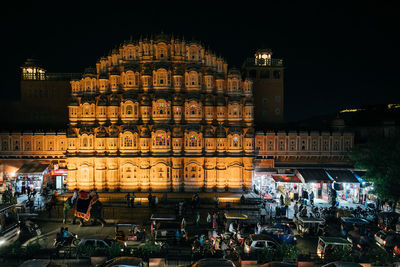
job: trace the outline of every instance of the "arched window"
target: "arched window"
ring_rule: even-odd
[[[127,115],[131,115],[132,113],[132,105],[127,105],[125,111],[125,112]]]
[[[86,148],[87,146],[88,148],[88,138],[87,137],[83,137],[82,142],[82,146]]]
[[[234,136],[233,139],[233,147],[239,147],[239,138],[236,136]]]

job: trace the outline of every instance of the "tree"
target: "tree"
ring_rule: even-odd
[[[400,183],[400,170],[399,166],[400,160],[400,135],[388,138],[372,138],[364,144],[356,145],[349,156],[356,168],[367,170],[365,176],[362,178],[373,183],[374,187],[374,193],[378,195],[381,199],[393,200],[396,204],[400,199],[400,187],[398,186]]]

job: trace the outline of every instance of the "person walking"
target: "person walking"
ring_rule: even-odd
[[[284,198],[282,193],[280,196],[280,206],[284,206]]]
[[[128,209],[129,208],[131,203],[130,200],[130,193],[128,192],[126,196],[126,201]]]
[[[64,203],[63,210],[63,224],[66,224],[67,219],[67,215],[69,209],[70,210],[72,205],[71,204],[71,198],[73,197],[69,197]]]
[[[312,191],[309,197],[310,197],[310,203],[312,207],[314,204],[314,192]]]
[[[291,203],[291,201],[289,195],[287,194],[285,198],[285,205],[286,217],[289,218],[289,207]]]
[[[208,212],[207,217],[206,221],[207,219],[207,224],[208,228],[210,228],[211,230],[212,226],[212,217],[210,212]]]
[[[266,209],[263,207],[261,207],[260,212],[260,216],[262,226],[264,224],[265,224],[266,213]]]
[[[215,208],[218,209],[219,205],[219,199],[217,195],[216,194],[214,198]]]
[[[218,225],[217,221],[218,217],[216,213],[214,212],[212,219],[212,227],[215,231],[216,230],[218,229]]]
[[[200,223],[200,213],[201,212],[197,211],[196,216],[196,226],[199,227]]]
[[[294,217],[297,218],[297,215],[299,211],[298,202],[297,200],[296,203],[294,205]]]

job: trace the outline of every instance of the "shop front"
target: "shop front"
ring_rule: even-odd
[[[253,180],[253,187],[257,193],[261,196],[265,198],[271,199],[276,197],[276,183],[272,176],[272,175],[277,173],[277,170],[272,168],[259,168],[254,171]]]
[[[298,176],[303,184],[301,194],[304,198],[305,195],[310,196],[312,191],[314,195],[314,199],[322,200],[328,202],[329,200],[329,195],[331,188],[332,181],[327,174],[324,169],[297,169],[296,175]]]
[[[22,194],[26,194],[28,187],[31,191],[34,189],[40,193],[43,182],[43,176],[49,173],[48,164],[33,163],[26,163],[16,172],[15,189],[18,193]]]
[[[353,171],[353,173],[354,175],[360,183],[359,203],[364,205],[365,204],[368,202],[376,202],[377,198],[374,194],[370,193],[374,191],[374,187],[373,183],[367,181],[363,179],[364,174],[365,176],[366,171],[362,171],[357,170]]]
[[[359,203],[360,186],[360,182],[358,180],[350,170],[337,170],[327,169],[326,171],[329,177],[334,181],[333,185],[333,189],[337,191],[337,200],[341,203]]]
[[[302,184],[299,178],[294,173],[292,174],[272,174],[272,177],[275,182],[276,188],[275,192],[276,191],[279,196],[281,194],[285,196],[287,195],[293,200],[298,200],[301,195],[302,189]]]

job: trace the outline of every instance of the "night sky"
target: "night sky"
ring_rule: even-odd
[[[93,2],[79,1],[27,2],[7,1],[2,6],[1,26],[2,32],[2,75],[0,88],[3,98],[18,99],[20,68],[26,58],[35,56],[49,72],[82,72],[85,67],[94,67],[97,59],[131,36],[136,39],[141,35],[156,34],[162,32],[200,41],[213,51],[227,60],[230,67],[240,67],[245,59],[252,56],[258,48],[272,48],[274,57],[284,59],[285,69],[285,114],[287,121],[299,120],[313,116],[336,112],[340,109],[368,104],[400,103],[399,76],[399,9],[395,7],[395,1],[320,1],[316,2],[306,1],[260,1],[261,5],[254,1],[251,5],[245,6],[249,1],[241,2],[230,1],[229,5],[221,6],[207,2],[187,1],[185,5],[167,1],[168,6],[160,5],[153,1],[147,1],[147,5],[126,5],[124,1]]]

